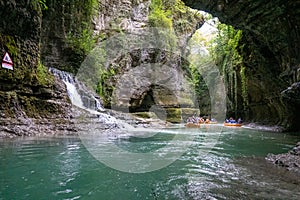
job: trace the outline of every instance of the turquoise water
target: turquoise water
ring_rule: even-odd
[[[266,162],[264,158],[268,153],[280,153],[289,151],[296,142],[300,140],[300,136],[258,131],[241,128],[215,128],[211,125],[210,127],[203,127],[196,129],[175,128],[156,130],[156,134],[149,138],[131,136],[109,139],[116,145],[124,150],[137,153],[142,152],[150,152],[163,147],[168,151],[175,151],[177,147],[167,148],[169,142],[181,134],[187,136],[175,141],[180,145],[188,144],[183,154],[171,164],[163,168],[145,173],[132,173],[124,172],[111,168],[97,160],[91,153],[90,147],[78,137],[19,138],[11,140],[0,140],[0,199],[18,200],[25,199],[149,199],[300,199],[300,179],[284,169],[279,169]],[[209,147],[205,144],[211,142],[212,137],[215,141],[214,145]],[[124,165],[131,165],[124,158]],[[105,147],[102,155],[109,156],[105,151]],[[135,162],[139,164],[139,159]]]

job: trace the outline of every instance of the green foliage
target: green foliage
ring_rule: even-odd
[[[46,67],[40,62],[38,64],[36,76],[37,76],[37,81],[38,79],[39,84],[46,86],[48,86],[52,84],[53,84],[54,80],[53,76],[49,73]]]
[[[4,44],[7,49],[6,50],[13,56],[17,56],[19,52],[19,50],[15,41],[15,40],[12,36],[6,35],[0,35],[0,43]]]
[[[77,75],[78,80],[84,82],[86,86],[95,91],[97,87],[97,82],[98,82],[101,75],[104,70],[104,64],[106,60],[106,52],[104,47],[102,46],[98,46],[97,48],[93,49],[85,59],[83,63],[82,63]]]
[[[96,92],[101,98],[105,107],[110,104],[113,90],[114,75],[116,75],[118,70],[117,66],[110,65],[109,67],[106,66],[107,60],[107,54],[106,43],[105,43],[99,45],[91,51],[82,64],[77,75],[78,80],[84,82],[87,87],[92,90]]]
[[[203,21],[203,16],[198,11],[190,9],[189,7],[185,6],[185,4],[180,0],[168,0],[170,1],[165,0],[164,3],[169,10],[171,11],[172,15],[173,27],[176,31],[179,34],[183,34],[195,32],[194,31],[198,23]]]
[[[48,8],[46,4],[46,0],[38,0],[38,1],[41,6],[42,10],[47,10]]]
[[[113,90],[114,92],[114,88],[111,84],[107,84],[112,82],[112,79],[115,74],[116,76],[116,71],[112,68],[108,69],[110,70],[101,70],[100,73],[101,74],[98,83],[96,90],[97,94],[99,94],[100,98],[101,96],[103,101],[104,106],[109,106],[111,101]]]
[[[247,79],[245,71],[246,70],[245,66],[242,66],[240,70],[241,81],[242,85],[242,89],[243,105],[243,106],[246,111],[246,108],[248,104],[248,94]]]
[[[35,11],[36,10],[38,11],[43,10],[47,10],[48,8],[48,6],[46,4],[46,0],[32,0],[31,3]]]
[[[62,0],[61,4],[64,4],[69,13],[66,13],[66,20],[70,20],[69,29],[76,33],[77,29],[79,34],[80,33],[82,32],[82,29],[86,29],[87,28],[85,23],[91,24],[92,19],[97,10],[97,9],[99,5],[99,1],[97,0]]]
[[[218,34],[214,41],[213,42],[210,51],[213,56],[215,61],[216,61],[217,66],[219,66],[222,72],[225,74],[235,69],[242,64],[243,59],[241,55],[239,53],[239,42],[242,35],[242,31],[240,30],[236,30],[231,26],[224,24],[219,23],[217,27],[218,29]]]
[[[83,27],[87,27],[81,30],[83,31],[81,33],[75,32],[70,31],[67,36],[67,41],[69,45],[73,47],[73,49],[78,49],[78,51],[82,51],[86,53],[90,52],[94,46],[96,39],[93,35],[93,31],[90,29],[89,29],[87,24],[85,23],[83,23]]]
[[[166,9],[164,5],[162,0],[152,0],[151,2],[150,9],[149,18],[148,16],[150,26],[155,27],[159,27],[168,29],[172,29],[173,25],[172,23],[172,19],[171,10]]]
[[[150,12],[148,17],[150,26],[163,30],[159,32],[160,38],[163,42],[168,44],[171,49],[177,46],[177,36],[184,34],[193,32],[195,28],[197,23],[203,19],[201,15],[197,12],[192,10],[188,7],[184,5],[184,3],[180,0],[152,0],[150,7]]]
[[[157,28],[158,33],[158,42],[160,41],[169,48],[171,49],[175,47],[177,43],[176,40],[176,36],[174,33],[171,10],[167,9],[164,5],[163,0],[152,0],[151,3],[150,8],[150,12],[148,17],[149,21],[149,25],[152,27]]]
[[[188,60],[190,64],[189,67],[189,71],[191,76],[190,81],[190,82],[195,89],[197,96],[201,96],[202,94],[206,93],[208,89],[204,80],[203,79],[202,74],[206,74],[207,72],[211,72],[212,68],[211,67],[214,63],[212,58],[210,54],[208,54],[207,50],[209,43],[209,38],[205,37],[200,31],[196,31],[196,33],[194,34],[189,42],[190,53],[188,57]]]
[[[65,4],[70,6],[69,11],[70,13],[66,19],[69,22],[68,27],[67,41],[70,47],[74,50],[80,55],[82,52],[86,55],[93,48],[96,41],[96,38],[93,33],[93,28],[91,24],[92,19],[97,9],[99,4],[98,0],[88,0],[84,1],[80,0],[69,0],[71,1],[63,0],[67,2]]]
[[[239,106],[238,103],[238,93],[241,93],[242,97],[243,105],[243,109],[246,110],[248,103],[248,92],[247,85],[246,68],[243,63],[243,58],[240,53],[244,46],[240,44],[240,40],[242,36],[242,30],[236,30],[231,26],[219,23],[217,27],[218,29],[218,35],[214,40],[211,46],[210,51],[215,61],[221,72],[224,75],[225,83],[227,86],[229,94],[229,98],[231,102],[230,107],[236,112]],[[241,89],[241,92],[237,91]]]

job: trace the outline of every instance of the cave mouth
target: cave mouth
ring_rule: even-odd
[[[152,85],[140,95],[139,98],[131,98],[130,103],[129,112],[132,113],[154,113],[159,119],[164,120],[169,120],[167,119],[173,115],[167,110],[174,108],[178,109],[180,106],[175,93],[170,89],[164,86],[160,85]]]
[[[149,112],[150,108],[154,105],[156,104],[154,98],[153,94],[153,90],[151,87],[150,89],[146,91],[141,95],[141,99],[137,99],[131,98],[130,103],[129,111],[130,113],[143,112]]]

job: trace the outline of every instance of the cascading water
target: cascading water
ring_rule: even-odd
[[[100,122],[112,124],[112,123],[116,124],[117,122],[116,118],[113,117],[107,114],[99,112],[97,111],[104,111],[104,109],[97,97],[96,97],[83,84],[76,80],[76,79],[72,74],[53,68],[49,68],[49,70],[53,75],[57,77],[64,82],[67,88],[68,95],[70,99],[72,104],[87,111],[96,116],[98,116]]]
[[[68,95],[73,105],[75,105],[81,108],[84,108],[83,103],[79,94],[76,89],[75,85],[67,81],[64,81],[64,82],[66,85],[68,93]]]
[[[104,111],[104,109],[101,104],[99,100],[94,96],[96,95],[91,94],[91,91],[88,91],[88,89],[84,87],[82,83],[78,82],[72,74],[53,68],[49,68],[49,71],[62,80],[65,84],[67,88],[68,95],[73,105],[85,109]],[[81,89],[79,91],[77,87]]]

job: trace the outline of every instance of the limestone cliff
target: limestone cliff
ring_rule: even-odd
[[[95,21],[96,25],[96,32],[104,35],[104,41],[107,40],[107,44],[103,47],[109,59],[103,66],[102,71],[106,71],[105,76],[101,76],[99,92],[104,99],[105,106],[132,112],[141,112],[159,108],[167,116],[167,120],[173,122],[181,122],[181,114],[184,109],[195,108],[195,106],[188,88],[188,83],[185,76],[188,75],[184,69],[187,65],[185,58],[185,49],[189,38],[203,22],[203,18],[195,12],[180,4],[180,1],[173,1],[176,5],[166,5],[168,1],[152,1],[146,0],[136,1],[122,0],[115,3],[113,7],[108,7],[106,2],[102,2],[99,14]],[[163,9],[159,7],[155,3],[161,3],[165,10],[171,10],[173,16],[165,14]],[[88,69],[84,67],[84,72]]]
[[[206,11],[216,16],[224,23],[232,25],[236,28],[243,30],[243,37],[240,45],[243,46],[241,53],[244,59],[244,64],[246,68],[245,74],[247,79],[248,95],[249,104],[247,110],[244,111],[245,118],[249,121],[260,122],[264,124],[274,124],[281,125],[289,129],[299,130],[300,126],[299,124],[300,118],[297,112],[299,105],[298,96],[293,94],[299,94],[299,88],[291,85],[300,81],[300,54],[299,50],[300,40],[300,30],[299,26],[300,16],[300,2],[291,0],[286,1],[280,0],[273,1],[249,0],[220,0],[216,1],[196,0],[182,0],[189,6],[193,8]],[[292,90],[287,96],[287,90]]]
[[[14,64],[13,70],[0,68],[0,119],[16,118],[20,119],[29,117],[40,118],[47,118],[66,117],[68,112],[69,107],[64,85],[58,82],[49,74],[47,70],[40,62],[40,44],[41,24],[42,20],[40,4],[36,1],[8,1],[0,1],[0,48],[1,62],[5,52],[9,53]]]
[[[0,75],[1,89],[1,111],[2,117],[44,117],[67,116],[69,105],[64,85],[57,82],[48,72],[47,67],[54,67],[71,72],[77,73],[86,57],[96,44],[108,40],[114,36],[128,32],[142,34],[143,30],[150,27],[148,19],[150,14],[151,0],[124,0],[120,1],[94,0],[88,2],[77,0],[72,1],[66,0],[59,1],[47,0],[42,11],[40,1],[35,0],[25,1],[1,1],[1,25],[0,30],[1,36],[0,45],[2,54],[7,51],[11,54],[15,64],[13,72],[2,68]],[[123,55],[115,57],[111,62],[111,66],[117,66],[118,72],[107,79],[103,79],[103,86],[108,92],[102,96],[104,100],[112,94],[110,89],[116,86],[116,80],[129,70],[134,68],[143,62],[169,62],[174,61],[172,71],[181,70],[183,52],[165,57],[169,53],[150,47],[146,50],[140,49],[130,51]],[[172,27],[174,33],[164,36],[167,40],[174,41],[167,36],[181,37],[180,41],[172,44],[178,46],[183,51],[187,40],[203,20],[202,18],[184,8],[180,5],[180,10],[172,16],[168,15],[167,23],[172,21]],[[130,97],[129,108],[135,110],[140,109],[145,96],[153,91],[154,84],[136,85],[134,90],[139,92]],[[167,108],[179,107],[178,102],[172,100],[169,95],[171,90],[175,90],[175,97],[184,89],[178,80],[178,84],[167,90],[163,88],[156,91],[160,97],[159,104]],[[101,75],[107,75],[108,68],[104,68]],[[186,105],[191,106],[191,102],[186,99]],[[152,43],[158,42],[153,37]],[[121,100],[115,104],[122,104]],[[163,25],[160,29],[166,29]],[[176,0],[171,2],[180,2]]]
[[[152,26],[157,26],[164,29],[168,26],[173,32],[163,36],[167,40],[173,44],[168,47],[179,47],[180,53],[172,54],[170,50],[166,51],[151,47],[146,50],[136,49],[121,55],[117,55],[107,64],[102,72],[101,81],[97,82],[96,89],[106,98],[110,97],[118,79],[131,70],[144,64],[153,62],[167,64],[174,70],[183,70],[183,79],[185,79],[185,69],[184,52],[186,41],[203,20],[180,6],[178,12],[169,5],[164,5],[173,12],[172,16],[162,9],[156,15],[151,11],[156,11],[152,3],[160,1],[138,0],[123,0],[119,1],[95,0],[86,2],[78,0],[71,1],[65,0],[60,1],[46,0],[48,9],[42,11],[38,0],[22,1],[7,0],[0,2],[0,50],[3,57],[5,52],[9,52],[14,63],[14,71],[0,68],[0,109],[2,118],[13,117],[48,117],[67,116],[69,106],[65,91],[64,85],[57,82],[48,72],[46,67],[55,67],[75,73],[79,70],[86,57],[97,42],[109,41],[113,36],[130,33],[143,33],[143,30]],[[299,92],[300,72],[299,68],[300,56],[299,50],[300,34],[298,25],[300,13],[300,6],[299,1],[288,0],[264,1],[257,0],[253,1],[229,0],[208,1],[202,0],[183,0],[191,7],[206,11],[218,17],[222,22],[233,25],[236,29],[242,29],[244,33],[241,44],[245,47],[241,50],[246,68],[245,74],[247,79],[248,95],[248,106],[243,114],[246,120],[268,124],[281,125],[289,129],[300,129],[299,124],[300,118],[297,112],[299,108]],[[132,96],[125,99],[131,109],[136,111],[153,104],[151,97],[155,94],[163,99],[158,99],[159,105],[165,108],[172,109],[178,107],[178,103],[169,101],[169,99],[177,99],[178,95],[186,88],[181,85],[167,88],[158,87],[154,84],[137,85],[131,92]],[[163,73],[159,73],[159,80],[165,81],[169,77],[164,77]],[[162,1],[171,4],[179,1]],[[180,39],[174,43],[173,36]],[[186,103],[184,107],[190,107],[191,103]],[[121,99],[115,105],[124,103]],[[160,16],[159,20],[155,21],[155,16]]]

